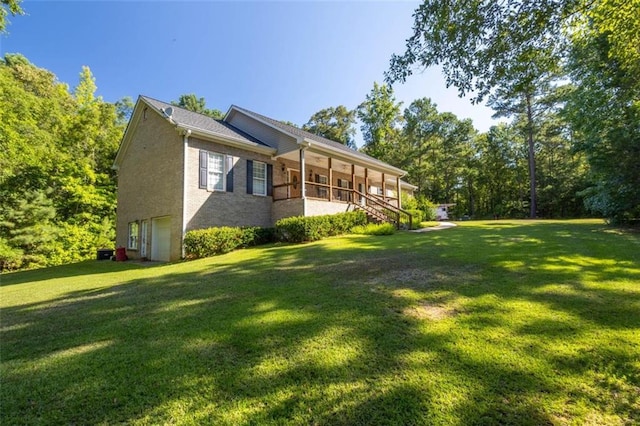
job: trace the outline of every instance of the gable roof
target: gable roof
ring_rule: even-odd
[[[356,150],[350,148],[343,144],[314,134],[294,126],[289,125],[282,122],[263,115],[235,105],[232,105],[225,116],[225,120],[234,109],[266,123],[271,126],[292,136],[298,139],[314,142],[318,144],[326,147],[333,151],[337,151],[348,157],[355,157],[367,163],[377,164],[386,168],[394,169],[402,175],[407,173],[403,170],[392,166],[387,163]]]
[[[133,135],[135,126],[134,122],[138,120],[142,111],[141,104],[147,105],[179,130],[188,131],[195,135],[209,139],[212,138],[237,147],[272,155],[277,154],[277,148],[270,145],[230,124],[227,120],[234,110],[294,138],[301,144],[307,143],[320,151],[326,151],[327,154],[357,160],[361,163],[392,172],[401,176],[406,175],[405,171],[368,155],[352,149],[338,142],[317,135],[238,106],[232,105],[223,120],[218,120],[203,114],[194,112],[150,97],[140,95],[131,118],[124,135],[114,163],[114,168],[118,168]]]
[[[166,108],[172,108],[171,118],[175,124],[181,125],[234,139],[271,148],[270,146],[224,121],[215,119],[206,115],[199,113],[145,96],[140,96],[141,99],[154,108],[163,115]]]

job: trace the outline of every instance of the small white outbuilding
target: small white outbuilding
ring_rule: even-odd
[[[447,220],[449,219],[448,212],[451,207],[455,206],[455,204],[438,204],[436,208],[436,220],[440,221],[443,220]]]

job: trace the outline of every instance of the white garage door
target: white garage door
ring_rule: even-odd
[[[151,260],[162,261],[170,261],[170,248],[171,226],[171,217],[164,217],[162,218],[157,218],[152,220],[151,251]]]

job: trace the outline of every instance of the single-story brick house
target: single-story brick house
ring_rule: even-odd
[[[404,171],[340,144],[237,106],[231,106],[221,121],[144,96],[139,96],[114,163],[118,176],[116,242],[117,247],[125,247],[129,258],[147,258],[153,260],[176,260],[183,257],[183,237],[188,230],[219,226],[273,226],[280,218],[303,215],[309,216],[342,212],[361,208],[380,220],[399,221],[402,210],[398,190],[412,192],[416,187],[401,181]]]

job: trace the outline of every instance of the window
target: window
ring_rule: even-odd
[[[327,198],[328,192],[328,191],[327,187],[319,186],[317,186],[317,196],[320,198]],[[316,183],[327,185],[328,184],[328,180],[327,176],[323,175],[316,175],[315,177]]]
[[[253,194],[267,196],[267,168],[265,163],[254,161],[253,164]]]
[[[130,222],[128,226],[128,244],[127,248],[131,250],[136,250],[138,249],[139,227],[138,222]]]
[[[234,157],[212,152],[201,150],[199,153],[199,165],[200,169],[199,176],[199,188],[211,191],[233,192],[233,181]]]
[[[247,160],[246,174],[247,178],[246,177],[247,194],[252,194],[264,196],[273,196],[273,165],[253,160]]]
[[[211,191],[224,191],[225,186],[224,183],[225,174],[224,159],[224,155],[210,152],[208,154],[208,182],[207,189]]]
[[[349,201],[350,195],[349,191],[338,190],[338,199],[344,201]],[[347,180],[342,179],[338,179],[338,187],[348,189],[350,188],[350,182]]]

